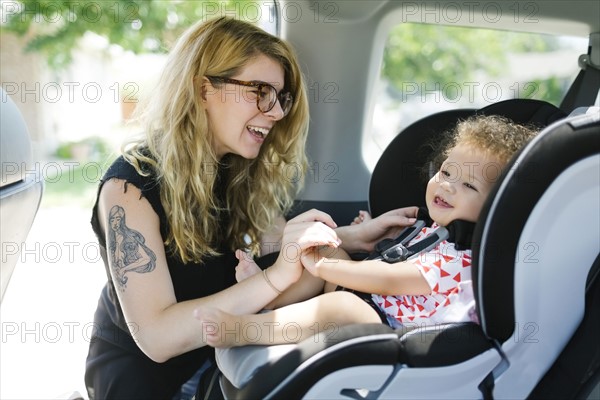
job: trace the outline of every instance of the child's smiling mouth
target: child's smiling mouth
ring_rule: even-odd
[[[453,206],[445,201],[444,199],[439,196],[435,196],[434,200],[434,204],[440,207],[447,208],[453,208]]]

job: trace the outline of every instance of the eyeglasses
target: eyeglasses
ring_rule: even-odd
[[[257,88],[256,95],[256,101],[257,107],[262,113],[266,113],[273,109],[273,108],[278,100],[284,116],[286,116],[290,111],[293,104],[293,97],[289,91],[277,93],[277,90],[271,85],[265,82],[260,82],[242,81],[226,77],[210,76],[206,76],[211,82],[216,81],[249,87],[253,87]]]

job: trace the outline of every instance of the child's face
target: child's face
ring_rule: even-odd
[[[458,144],[451,151],[438,172],[428,183],[426,193],[426,204],[431,218],[441,226],[445,226],[457,219],[476,222],[485,201],[493,185],[498,178],[504,165],[496,158],[487,154],[473,146],[464,144]]]

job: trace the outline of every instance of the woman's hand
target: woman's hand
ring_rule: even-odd
[[[278,259],[270,270],[277,270],[281,280],[285,274],[285,279],[284,286],[278,286],[283,288],[289,286],[290,281],[293,283],[299,279],[303,271],[303,267],[301,261],[301,254],[308,249],[317,246],[329,246],[335,248],[339,246],[341,242],[334,230],[337,226],[330,216],[323,212],[313,209],[297,216],[289,221],[284,228],[281,249]],[[270,279],[275,283],[274,277]]]
[[[375,218],[371,219],[366,218],[360,223],[338,228],[336,231],[338,235],[343,241],[343,249],[351,253],[361,251],[372,251],[376,243],[386,238],[394,238],[406,227],[415,223],[418,207],[406,207],[389,211]]]

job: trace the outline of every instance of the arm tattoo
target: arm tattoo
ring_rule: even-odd
[[[125,290],[128,277],[125,275],[129,272],[146,273],[153,271],[156,265],[156,255],[150,248],[145,245],[145,237],[137,231],[126,226],[125,211],[122,207],[116,205],[111,208],[109,213],[108,224],[108,247],[116,282],[121,290]]]

